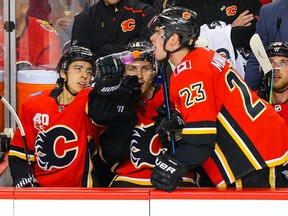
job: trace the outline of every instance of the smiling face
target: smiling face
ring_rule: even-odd
[[[277,92],[280,92],[288,88],[288,58],[283,56],[274,56],[269,58],[271,64],[274,69],[274,77],[273,90]]]
[[[93,72],[92,67],[93,66],[89,63],[84,61],[75,61],[71,63],[68,68],[67,73],[61,71],[60,75],[67,83],[69,87],[69,89],[73,94],[77,94],[79,92],[84,88],[88,86],[91,81]]]
[[[131,63],[132,64],[125,65],[125,71],[124,75],[136,76],[138,77],[138,81],[141,85],[141,92],[140,97],[148,97],[152,96],[153,85],[154,83],[153,81],[156,74],[156,73],[153,68],[153,66],[150,61],[144,61],[138,60]]]

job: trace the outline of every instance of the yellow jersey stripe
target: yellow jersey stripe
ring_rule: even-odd
[[[261,166],[253,155],[249,149],[243,141],[235,131],[233,128],[221,113],[220,112],[217,116],[218,120],[220,121],[223,126],[231,136],[245,155],[256,170],[258,170],[262,168]]]
[[[216,128],[184,128],[182,132],[182,134],[188,135],[191,134],[216,134]]]
[[[225,157],[223,153],[219,147],[217,143],[216,142],[215,148],[215,152],[219,159],[231,183],[235,182],[235,177]]]

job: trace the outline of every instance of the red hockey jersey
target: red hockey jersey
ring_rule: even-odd
[[[91,156],[96,152],[96,144],[92,145],[88,144],[91,138],[97,142],[99,135],[103,128],[96,126],[90,120],[85,111],[87,105],[88,95],[91,89],[87,88],[79,92],[74,100],[68,106],[60,106],[56,100],[57,95],[61,92],[61,89],[47,90],[31,96],[23,103],[21,121],[25,130],[28,147],[31,160],[35,162],[34,172],[37,180],[41,186],[70,187],[92,187],[93,184]],[[15,156],[25,160],[22,138],[18,128],[11,142],[11,147],[9,152],[9,156]]]
[[[249,89],[241,77],[232,69],[230,64],[222,57],[214,51],[202,48],[197,48],[182,58],[182,62],[177,66],[172,75],[170,92],[172,101],[176,109],[181,113],[186,124],[183,131],[183,142],[177,147],[175,156],[178,160],[191,167],[195,167],[201,164],[213,183],[218,187],[224,187],[235,182],[238,179],[254,171],[267,167],[272,167],[283,164],[288,158],[288,128],[284,121],[267,102],[261,99],[253,92]]]
[[[153,98],[149,100],[144,99],[137,102],[137,113],[138,121],[136,126],[131,137],[130,150],[130,157],[125,160],[116,170],[117,176],[113,181],[120,181],[129,182],[136,185],[145,186],[151,186],[150,178],[157,156],[163,153],[163,149],[154,124],[153,116],[157,116],[156,108],[159,106],[164,104],[164,95],[162,89],[158,90]],[[194,183],[194,173],[189,173],[182,178],[185,183]]]
[[[27,17],[27,25],[20,37],[16,39],[16,60],[17,64],[24,63],[28,64],[32,66],[46,65],[51,65],[51,68],[54,68],[57,64],[59,60],[61,55],[60,46],[60,41],[57,32],[52,28],[48,22],[38,19],[31,17]],[[4,34],[0,34],[0,51],[2,54],[0,52],[0,67],[3,67],[4,63],[4,57],[3,53],[4,49]]]
[[[278,103],[274,104],[273,105],[274,108],[285,121],[288,127],[288,102],[286,101],[285,103],[279,104]]]

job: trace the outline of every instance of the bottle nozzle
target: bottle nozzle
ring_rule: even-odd
[[[138,50],[134,50],[136,51],[133,51],[133,55],[134,59],[140,58],[141,54],[142,53]]]

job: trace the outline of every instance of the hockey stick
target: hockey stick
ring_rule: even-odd
[[[272,104],[272,100],[273,84],[274,71],[272,67],[266,52],[260,37],[257,33],[253,35],[250,40],[250,46],[254,54],[262,69],[264,73],[264,76],[267,77],[268,92],[269,94],[268,101],[271,105]]]
[[[35,178],[34,176],[33,167],[31,162],[30,157],[28,154],[28,149],[26,137],[24,129],[22,124],[19,118],[14,110],[7,100],[2,96],[0,94],[0,98],[1,100],[11,113],[15,120],[19,128],[20,132],[24,145],[24,150],[27,163],[28,176],[33,179]],[[31,184],[33,188],[34,186],[33,181],[31,181]]]
[[[160,63],[162,64],[160,68],[159,69],[161,77],[162,75],[162,80],[164,96],[164,101],[167,114],[168,119],[171,119],[171,109],[170,102],[169,91],[167,83],[167,79],[166,72],[164,68],[165,63],[164,65],[163,61]],[[175,154],[175,135],[172,131],[170,134],[171,138],[171,148],[172,146],[171,153],[174,154]]]

